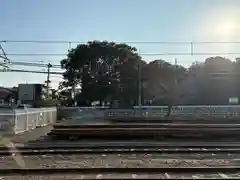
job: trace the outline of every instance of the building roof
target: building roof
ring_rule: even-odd
[[[0,87],[0,99],[4,99],[8,96],[13,93],[14,90],[10,88]]]

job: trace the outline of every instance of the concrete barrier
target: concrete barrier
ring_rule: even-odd
[[[58,106],[57,111],[58,120],[64,119],[68,119],[74,117],[96,117],[103,118],[104,116],[104,111],[108,108],[102,107],[69,107],[59,107]]]
[[[191,120],[202,118],[203,119],[213,118],[230,119],[234,119],[236,120],[240,118],[240,106],[238,105],[228,105],[224,106],[173,106],[172,109],[171,117],[169,118],[183,118]],[[138,118],[142,117],[143,118],[156,118],[163,119],[166,114],[167,114],[168,108],[167,106],[143,106],[141,107],[135,107],[131,110],[127,109],[109,109],[105,111],[105,119],[111,119]]]
[[[132,118],[139,118],[154,119],[158,120],[165,119],[165,115],[167,114],[168,108],[167,106],[143,106],[141,107],[135,107],[132,109],[111,109],[104,107],[59,107],[57,111],[59,119],[65,119],[71,124],[78,123],[84,123],[81,121],[103,120],[114,120],[118,119],[125,120],[129,120]],[[226,105],[224,106],[172,106],[172,112],[170,118],[178,120],[179,119],[187,120],[206,119],[227,119],[240,120],[240,105]],[[69,122],[72,120],[72,123]]]

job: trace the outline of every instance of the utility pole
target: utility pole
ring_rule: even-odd
[[[48,62],[47,69],[47,82],[46,80],[47,88],[47,99],[49,99],[49,92],[50,78],[50,68],[53,66],[49,63]]]
[[[76,93],[76,84],[75,82],[72,86],[71,92],[73,101],[73,106],[77,106]],[[68,53],[71,51],[72,47],[71,48],[72,43],[70,40],[68,43]]]
[[[177,79],[177,75],[175,78],[175,86],[176,86],[178,82]],[[175,60],[175,65],[177,69],[177,58],[173,59]]]
[[[142,75],[141,59],[139,59],[138,68],[138,104],[141,109],[142,103],[142,78],[141,73]]]

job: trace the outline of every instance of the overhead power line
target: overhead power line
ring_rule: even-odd
[[[37,43],[54,44],[84,44],[88,42],[89,41],[67,41],[61,40],[57,41],[51,40],[45,41],[47,40],[1,40],[0,42],[9,43]],[[114,41],[117,43],[125,43],[142,44],[147,44],[151,43],[160,44],[188,44],[192,42],[184,42],[176,41],[170,42],[164,41],[166,42],[156,41]]]
[[[197,53],[191,52],[187,52],[183,53],[179,52],[172,52],[174,53],[168,52],[170,53],[140,53],[140,55],[147,56],[158,56],[162,55],[160,56],[175,55],[182,56],[187,55],[191,55],[192,57],[192,55],[196,56],[209,55],[239,55],[240,53],[240,52],[228,52],[230,53],[224,52],[209,53],[205,52]],[[19,54],[11,53],[6,54],[9,56],[64,56],[68,55],[63,53],[55,54],[49,54],[41,53],[43,54],[35,53],[37,54],[31,53],[25,53]]]
[[[65,56],[68,54],[64,53],[6,53],[6,55],[11,56]],[[2,55],[1,53],[0,55]]]
[[[43,67],[48,67],[48,64],[37,63],[29,62],[24,62],[14,61],[10,61],[10,63],[8,64],[13,65],[17,65],[28,66]],[[51,64],[51,68],[61,68],[61,65],[53,64]]]
[[[50,40],[44,41],[46,40],[0,40],[0,42],[5,43],[49,43],[56,44],[60,43],[60,44],[75,43],[83,43],[85,42],[73,41],[63,41],[59,40],[59,41]]]
[[[240,41],[204,41],[114,41],[117,43],[124,43],[141,44],[192,44],[190,43],[197,44],[220,44],[218,43],[227,44],[239,44],[240,42]],[[78,44],[86,43],[89,41],[78,41],[74,40],[70,41],[64,40],[0,40],[0,42],[5,43],[41,43],[58,44],[67,44],[71,43]]]
[[[178,52],[180,53],[140,53],[140,55],[147,56],[158,56],[163,55],[161,56],[169,55],[184,56],[186,55],[187,56],[189,55],[194,56],[192,55],[196,56],[200,56],[207,55],[211,56],[222,55],[239,55],[240,53],[240,52],[229,52],[231,53],[223,52],[209,53],[205,52],[207,53],[196,53],[192,52],[186,53],[182,53]]]
[[[19,72],[32,73],[45,74],[49,74],[47,73],[52,74],[60,74],[60,75],[64,73],[61,72],[51,72],[39,71],[25,70],[11,69],[6,69],[8,70],[2,69],[4,70],[0,69],[0,72]]]

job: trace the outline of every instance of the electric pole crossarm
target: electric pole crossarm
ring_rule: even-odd
[[[9,63],[10,60],[8,59],[4,50],[1,44],[0,42],[0,49],[2,53],[1,54],[3,55],[0,55],[0,58],[4,59],[3,60],[2,64],[0,61],[0,66],[5,67],[3,68],[7,68],[9,67],[5,64],[8,63]]]

